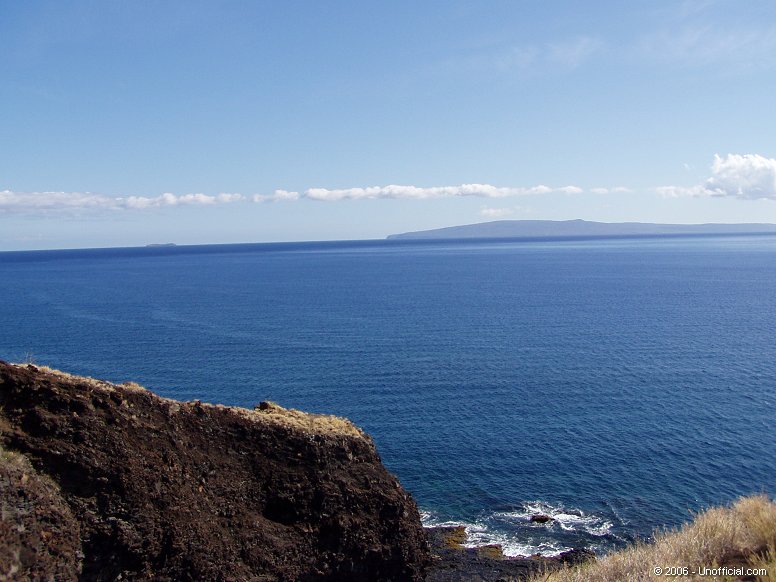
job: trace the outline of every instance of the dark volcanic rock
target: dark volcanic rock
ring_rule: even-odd
[[[554,520],[553,519],[553,518],[547,515],[543,514],[537,514],[530,517],[530,521],[536,523],[546,523]]]
[[[425,537],[414,501],[382,465],[370,438],[348,422],[334,417],[309,415],[268,404],[260,411],[165,400],[135,385],[116,385],[29,366],[13,366],[0,362],[0,441],[2,448],[3,507],[17,507],[17,521],[2,522],[2,528],[27,523],[25,532],[3,533],[0,545],[0,574],[28,569],[20,578],[75,580],[151,579],[156,580],[335,580],[339,581],[420,580],[428,558]],[[12,450],[29,459],[18,464]]]
[[[586,549],[573,549],[561,553],[552,559],[563,565],[570,566],[578,565],[589,561],[593,561],[597,558],[593,551]]]
[[[80,572],[80,547],[79,526],[58,488],[50,479],[37,473],[23,455],[0,449],[0,580],[76,580]]]
[[[544,576],[564,567],[578,564],[595,559],[595,555],[587,550],[571,550],[554,557],[505,557],[500,546],[490,545],[468,548],[463,546],[467,538],[465,527],[447,527],[441,526],[426,529],[432,556],[432,563],[426,578],[426,582],[513,582],[525,580],[533,576]]]

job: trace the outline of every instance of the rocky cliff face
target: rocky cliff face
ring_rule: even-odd
[[[0,576],[22,579],[91,580],[335,580],[340,581],[421,580],[429,556],[416,504],[382,465],[370,438],[344,419],[288,411],[267,403],[255,411],[198,403],[182,403],[161,398],[134,384],[117,385],[30,366],[0,364],[0,490],[2,509],[0,524]]]

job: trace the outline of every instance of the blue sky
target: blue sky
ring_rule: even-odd
[[[380,238],[392,233],[499,219],[574,219],[687,223],[714,222],[776,222],[776,3],[769,1],[459,2],[455,1],[119,2],[0,1],[0,112],[0,250],[141,245],[154,242],[201,243]]]

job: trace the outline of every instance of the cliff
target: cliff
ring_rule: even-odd
[[[4,579],[109,580],[336,580],[341,581],[422,580],[429,554],[415,503],[383,465],[370,438],[348,421],[330,416],[310,415],[265,403],[253,410],[164,399],[134,384],[117,385],[32,366],[16,366],[0,362],[0,536],[0,576]]]

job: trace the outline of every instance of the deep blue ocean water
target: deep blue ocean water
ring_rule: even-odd
[[[776,236],[728,236],[631,239],[437,242],[377,241],[0,253],[0,359],[37,363],[118,382],[133,380],[165,396],[251,407],[263,399],[291,407],[349,417],[373,436],[384,461],[416,499],[427,523],[466,523],[474,542],[502,542],[509,554],[552,553],[578,545],[604,550],[690,519],[690,512],[749,493],[776,492]],[[547,525],[530,523],[530,515],[542,512],[557,517]]]

